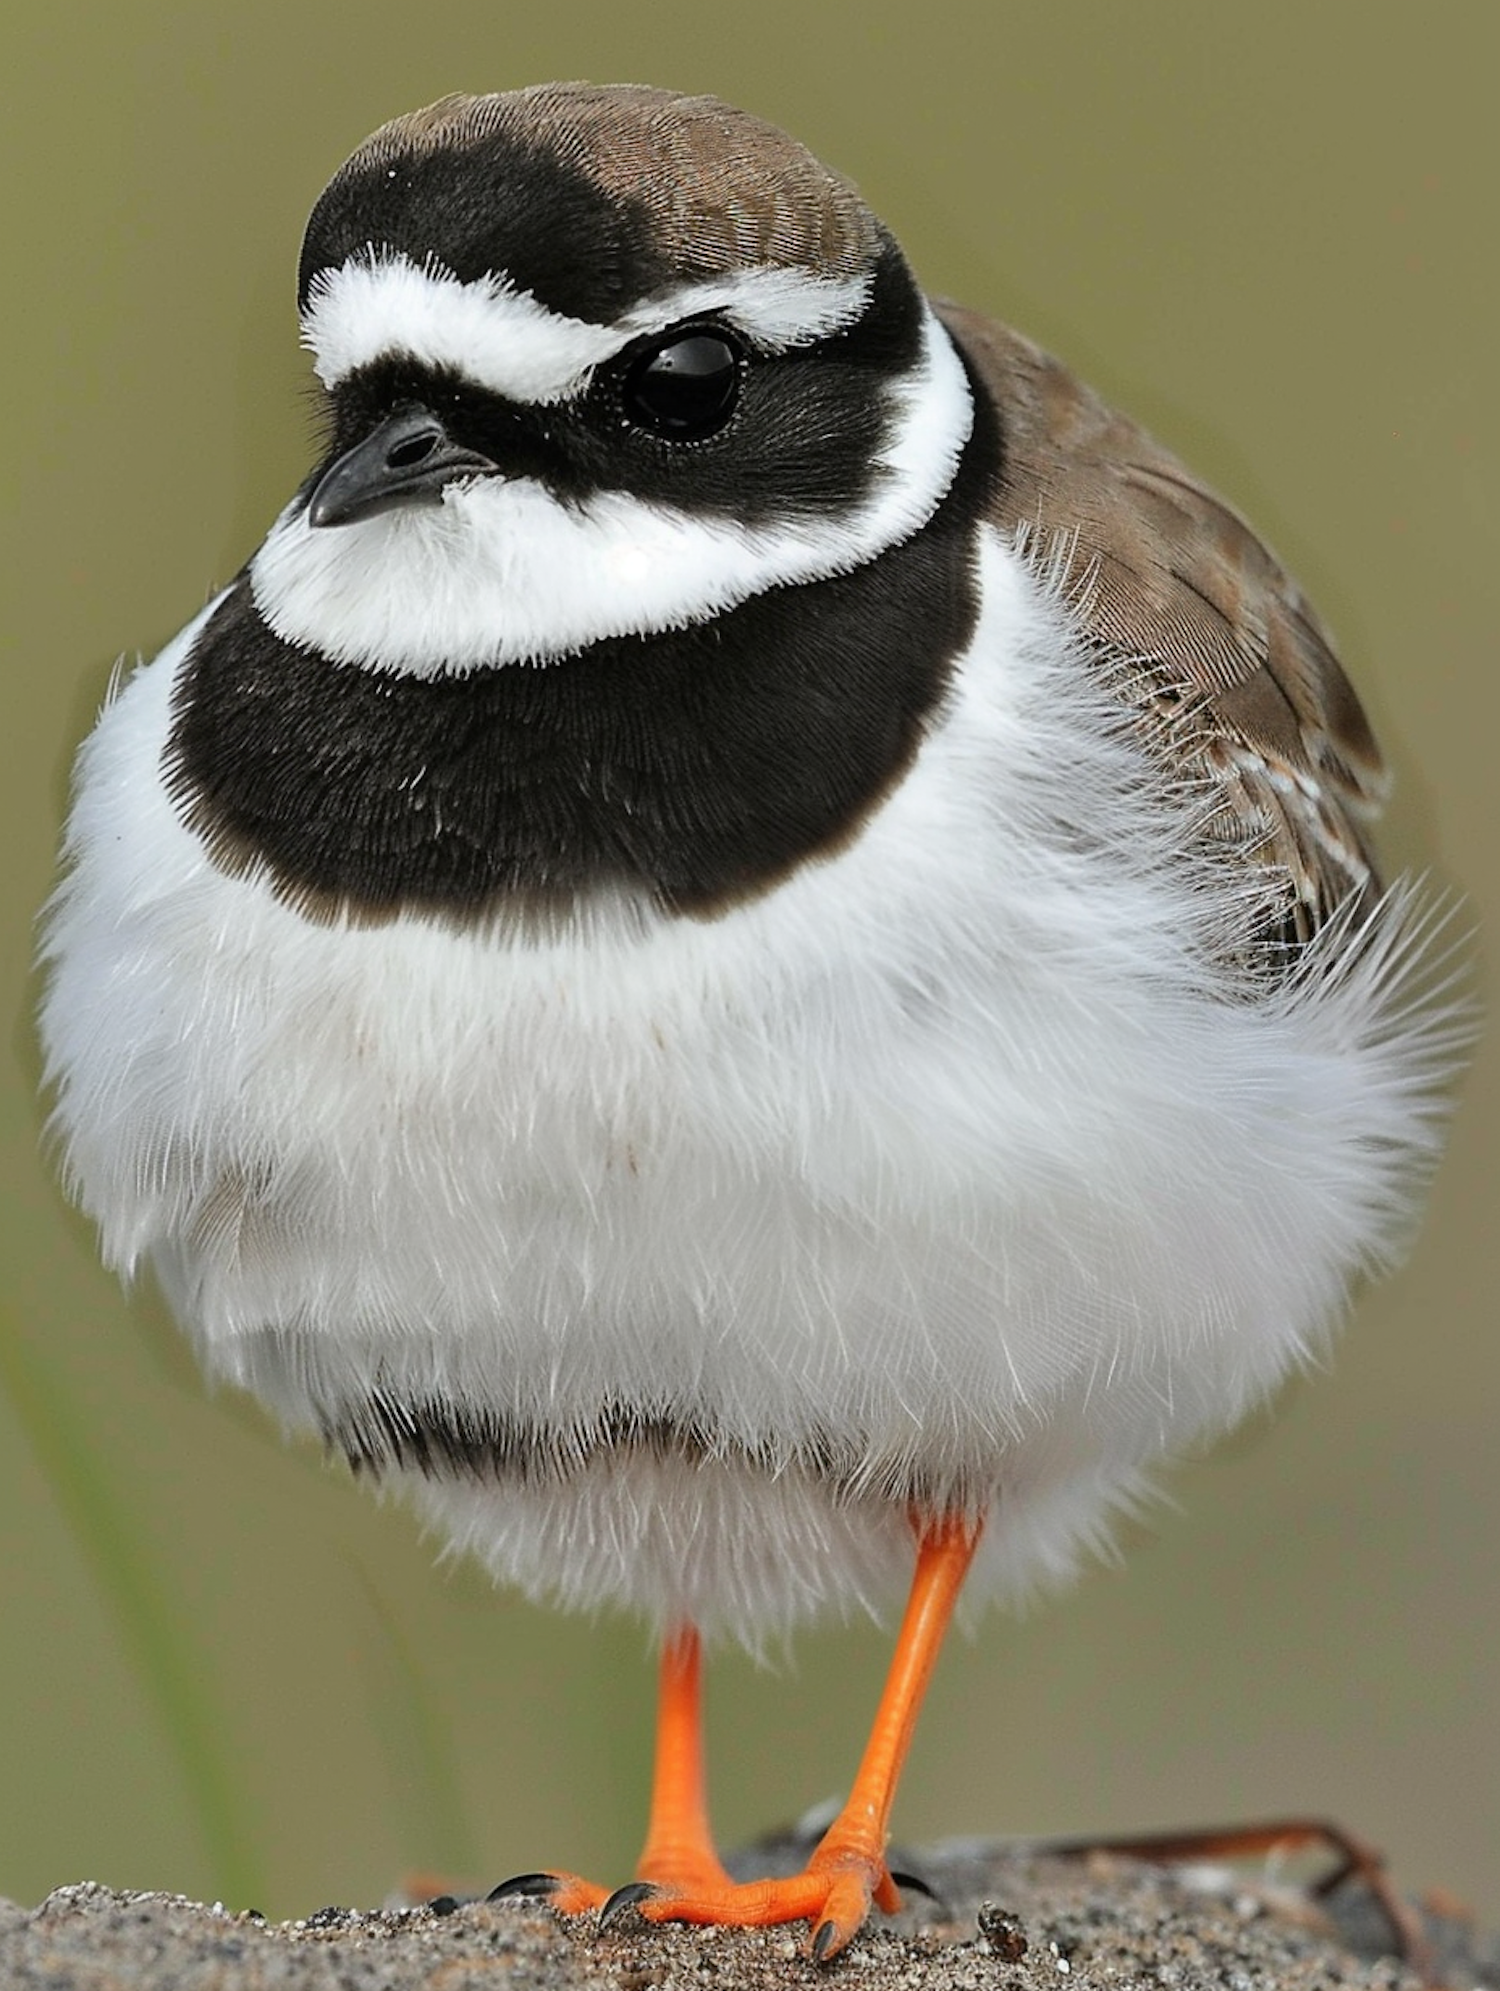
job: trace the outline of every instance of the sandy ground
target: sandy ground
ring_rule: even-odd
[[[903,1859],[941,1892],[942,1907],[926,1901],[891,1922],[877,1917],[845,1955],[820,1969],[804,1959],[802,1926],[761,1932],[653,1927],[627,1916],[601,1935],[589,1918],[566,1923],[534,1900],[359,1911],[336,1907],[284,1924],[167,1894],[130,1894],[87,1883],[58,1889],[33,1910],[0,1901],[0,1983],[6,1991],[499,1991],[601,1986],[628,1991],[748,1991],[817,1984],[829,1991],[1114,1991],[1139,1986],[1181,1991],[1310,1991],[1317,1987],[1368,1987],[1368,1991],[1414,1991],[1419,1979],[1380,1949],[1387,1938],[1382,1922],[1352,1884],[1326,1910],[1305,1893],[1218,1871],[1168,1873],[1102,1854],[1065,1862],[1014,1846],[957,1842]],[[1457,1991],[1500,1986],[1500,1940],[1479,1938],[1458,1914],[1425,1912],[1444,1983]]]

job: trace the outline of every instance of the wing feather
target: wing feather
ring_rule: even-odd
[[[1361,707],[1312,605],[1245,520],[1139,426],[1110,407],[1055,359],[1003,324],[945,302],[938,312],[994,399],[1001,420],[1006,458],[994,518],[1061,586],[1093,649],[1132,707],[1150,748],[1186,779],[1204,779],[1213,798],[1208,831],[1223,846],[1277,875],[1279,939],[1303,941],[1349,902],[1373,901],[1379,887],[1369,829],[1387,793],[1384,764]]]

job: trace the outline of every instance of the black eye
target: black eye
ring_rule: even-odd
[[[742,356],[740,348],[717,328],[672,332],[636,356],[625,375],[623,388],[624,410],[631,421],[661,437],[676,441],[695,441],[719,431],[729,419],[738,398]]]

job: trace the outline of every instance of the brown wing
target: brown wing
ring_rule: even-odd
[[[1379,749],[1322,625],[1296,584],[1240,516],[1136,424],[1113,410],[1054,359],[1008,327],[944,302],[940,314],[992,394],[1001,416],[1006,461],[995,521],[1019,539],[1038,568],[1056,576],[1091,640],[1133,709],[1153,750],[1186,778],[1206,777],[1213,803],[1209,829],[1214,838],[1285,879],[1284,938],[1305,940],[1345,901],[1372,896],[1378,885],[1367,829],[1383,802],[1386,781]]]

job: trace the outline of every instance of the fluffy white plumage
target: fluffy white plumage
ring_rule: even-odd
[[[1201,856],[1190,804],[1126,736],[1108,689],[1081,663],[1067,608],[1017,551],[990,532],[982,550],[983,613],[949,699],[910,769],[848,846],[710,923],[606,905],[555,941],[487,936],[406,918],[373,928],[308,923],[259,882],[220,873],[145,771],[160,764],[175,682],[213,607],[125,685],[84,750],[67,846],[71,871],[50,913],[44,1033],[72,1186],[122,1272],[153,1265],[213,1374],[255,1388],[297,1426],[358,1378],[584,1431],[604,1399],[721,1431],[722,1462],[600,1453],[579,1476],[496,1488],[432,1483],[420,1498],[453,1540],[528,1589],[577,1602],[611,1600],[755,1641],[822,1606],[885,1601],[910,1573],[910,1529],[881,1487],[911,1470],[994,1509],[970,1585],[992,1595],[1065,1573],[1159,1456],[1228,1425],[1322,1339],[1354,1275],[1392,1253],[1436,1137],[1433,1087],[1446,1049],[1442,1019],[1414,1023],[1416,915],[1394,903],[1361,946],[1330,928],[1280,992],[1246,1000],[1219,948],[1252,885]],[[832,1486],[796,1459],[821,1432],[846,1438],[864,1460],[855,1485]]]

